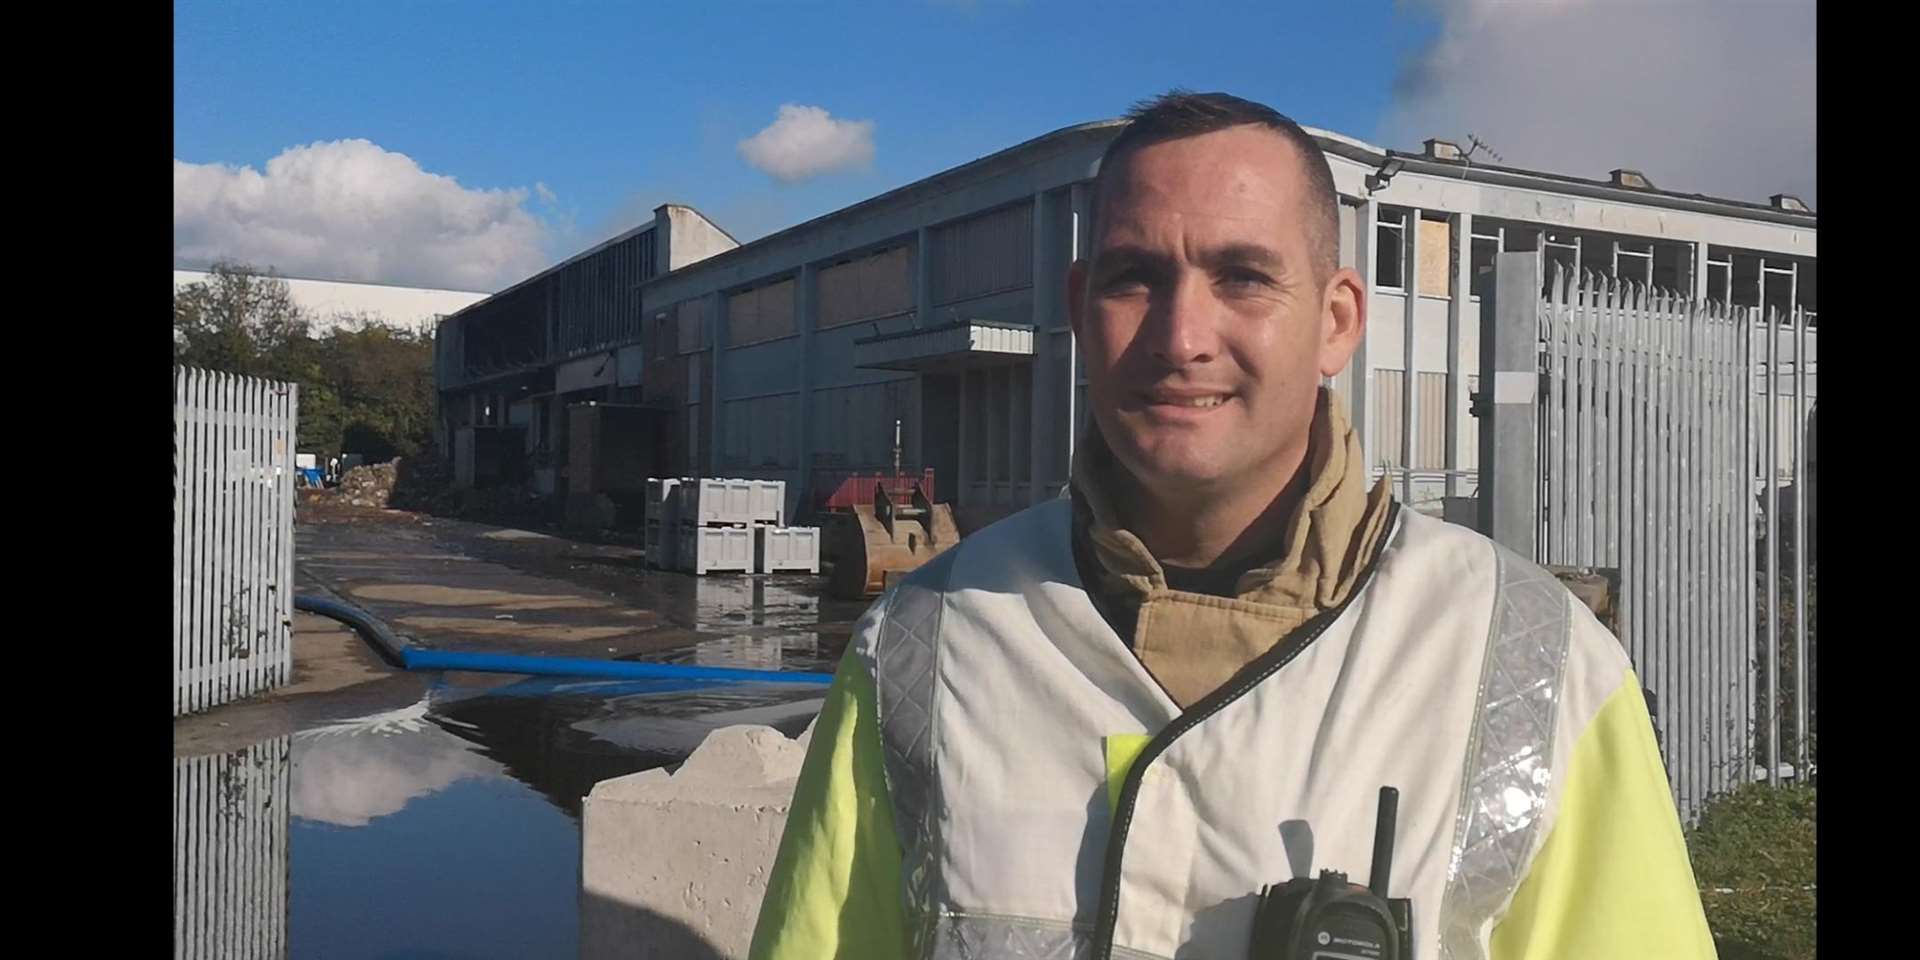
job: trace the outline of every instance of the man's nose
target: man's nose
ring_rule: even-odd
[[[1153,355],[1168,366],[1176,368],[1211,361],[1219,351],[1217,322],[1219,305],[1208,282],[1203,278],[1181,276],[1167,288],[1163,296],[1156,298],[1150,307],[1143,334],[1148,337]]]

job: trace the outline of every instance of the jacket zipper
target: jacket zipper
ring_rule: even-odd
[[[1153,737],[1132,763],[1122,787],[1108,841],[1103,872],[1101,899],[1094,939],[1093,960],[1111,960],[1114,949],[1121,875],[1127,835],[1132,821],[1142,780],[1151,763],[1183,734],[1236,701],[1289,664],[1316,639],[1356,600],[1368,585],[1381,556],[1397,534],[1400,506],[1395,502],[1387,524],[1388,530],[1345,601],[1302,624],[1276,647],[1252,661],[1235,680],[1201,699]]]

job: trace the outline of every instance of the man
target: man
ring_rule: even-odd
[[[1069,270],[1069,312],[1087,371],[1092,422],[1074,463],[1071,494],[983,529],[904,580],[862,618],[815,729],[755,935],[752,957],[1248,957],[1262,888],[1330,868],[1366,879],[1379,787],[1400,791],[1390,896],[1413,901],[1414,956],[1429,958],[1694,958],[1714,955],[1640,688],[1618,643],[1551,576],[1472,532],[1400,508],[1384,480],[1372,487],[1342,402],[1320,384],[1345,368],[1365,329],[1364,279],[1337,264],[1337,201],[1324,155],[1299,127],[1271,109],[1230,96],[1173,93],[1136,109],[1105,155],[1095,184],[1089,257]]]

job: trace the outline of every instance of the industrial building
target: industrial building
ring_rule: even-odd
[[[437,342],[443,444],[461,484],[520,484],[561,499],[574,519],[606,521],[634,499],[648,474],[785,479],[789,516],[807,516],[852,475],[894,471],[896,424],[903,470],[932,473],[935,499],[954,504],[964,531],[1062,490],[1084,410],[1084,386],[1068,326],[1063,278],[1085,243],[1091,180],[1118,120],[1071,126],[743,245],[689,207],[661,206],[651,222],[444,319]],[[1405,501],[1437,513],[1443,498],[1473,493],[1478,444],[1469,399],[1477,389],[1479,298],[1495,251],[1535,251],[1544,261],[1744,306],[1801,307],[1815,317],[1816,215],[1785,194],[1759,204],[1661,190],[1630,169],[1599,180],[1489,165],[1438,139],[1416,152],[1391,151],[1326,131],[1312,131],[1327,153],[1340,199],[1341,258],[1369,280],[1369,336],[1335,386],[1351,403],[1374,474],[1392,473]]]
[[[487,298],[488,293],[351,281],[277,276],[286,285],[291,302],[311,318],[314,333],[323,334],[344,322],[365,319],[411,329],[433,329],[440,319]],[[208,282],[212,274],[201,270],[175,268],[172,281],[176,291],[191,284]]]

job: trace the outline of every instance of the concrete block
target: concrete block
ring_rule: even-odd
[[[812,728],[793,740],[770,727],[741,724],[713,731],[673,775],[660,768],[600,782],[584,801],[582,816],[581,958],[745,958]]]

